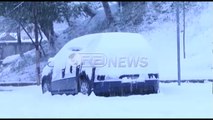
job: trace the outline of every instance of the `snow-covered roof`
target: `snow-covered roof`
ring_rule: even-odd
[[[0,36],[0,43],[17,43],[17,33],[9,33],[3,32],[5,33],[1,33]],[[31,41],[28,37],[28,39],[23,39],[22,37],[21,42],[26,43],[31,43]],[[33,40],[35,41],[34,38]]]
[[[140,54],[145,54],[149,51],[143,51],[144,49],[148,50],[151,49],[149,45],[145,39],[140,35],[135,33],[122,33],[120,32],[112,33],[108,32],[110,33],[99,33],[87,35],[82,36],[69,41],[57,54],[55,57],[55,61],[58,57],[59,59],[62,58],[64,56],[68,56],[72,51],[74,47],[77,47],[82,49],[81,52],[92,53],[103,53],[110,56],[115,55],[131,55],[134,54],[132,51],[135,51],[135,54],[136,55]],[[131,51],[132,54],[128,53],[128,51]],[[125,51],[125,52],[123,51],[124,49]]]
[[[17,39],[13,36],[9,34],[5,34],[1,36],[0,37],[0,41],[8,41],[8,40],[12,41],[16,41]]]

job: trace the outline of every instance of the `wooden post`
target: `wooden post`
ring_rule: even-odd
[[[183,52],[184,60],[186,58],[185,47],[185,3],[183,1]]]
[[[177,24],[176,22],[177,26],[177,66],[178,80],[178,85],[182,84],[181,83],[181,72],[180,57],[180,32],[179,28],[180,30],[179,25],[179,2],[176,2],[176,20]]]
[[[37,15],[36,17],[37,13],[37,9],[35,4],[34,11],[34,23],[35,27],[34,31],[35,35],[35,41],[36,55],[36,73],[37,85],[40,85],[40,53],[39,48],[38,33],[38,28]]]

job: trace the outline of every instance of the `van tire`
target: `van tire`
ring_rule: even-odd
[[[44,76],[42,80],[42,92],[43,94],[47,92],[50,92],[51,91],[50,87],[51,89],[50,81],[46,79],[47,77],[48,76]]]

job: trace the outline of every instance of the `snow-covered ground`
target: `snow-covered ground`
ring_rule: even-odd
[[[141,95],[137,95],[125,97],[96,97],[93,93],[89,96],[84,95],[79,93],[75,96],[58,95],[52,96],[48,93],[49,94],[42,94],[40,86],[14,87],[0,87],[0,118],[213,118],[212,110],[213,106],[213,96],[212,89],[213,85],[210,81],[205,83],[183,83],[179,87],[177,83],[160,83],[160,94]]]

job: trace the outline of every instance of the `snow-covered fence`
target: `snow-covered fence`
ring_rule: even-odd
[[[37,85],[37,83],[0,83],[0,86],[26,86],[33,85]]]
[[[15,42],[11,41],[13,42],[7,41],[0,41],[0,59],[3,59],[7,57],[8,56],[13,55],[21,53],[20,52],[18,48],[18,44],[15,40]],[[26,52],[34,48],[33,44],[30,42],[23,42],[22,45],[22,52]]]

